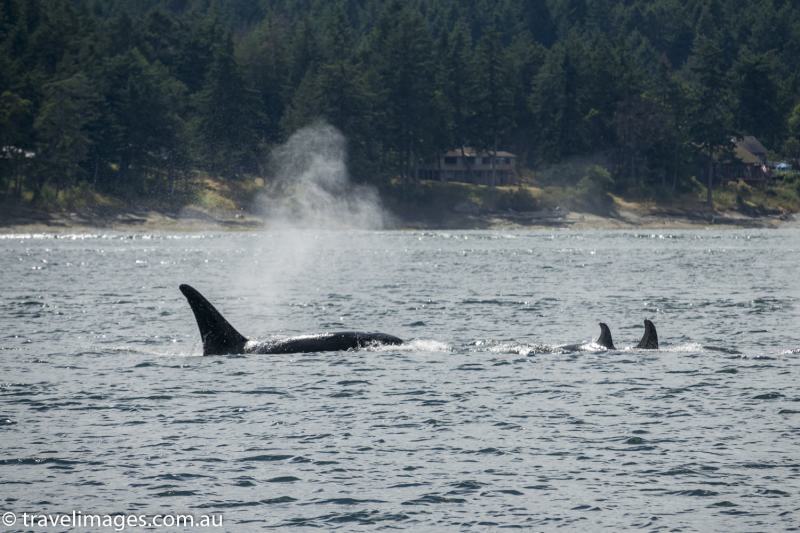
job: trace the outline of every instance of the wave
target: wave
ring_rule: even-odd
[[[579,344],[536,344],[509,342],[479,341],[473,345],[480,347],[488,344],[487,350],[492,353],[507,353],[528,356],[543,353],[551,353],[556,354],[580,352],[588,352],[592,353],[609,351],[604,346],[600,345],[593,341]]]

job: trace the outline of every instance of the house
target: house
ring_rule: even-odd
[[[423,179],[446,181],[454,181],[488,185],[508,185],[516,182],[516,156],[510,152],[502,151],[493,152],[489,151],[479,151],[474,148],[462,148],[449,150],[439,156],[437,160],[420,166],[418,172],[418,178]]]
[[[732,153],[718,159],[718,167],[719,177],[724,181],[734,181],[741,180],[754,183],[765,182],[772,178],[772,174],[768,165],[768,157],[767,150],[759,140],[751,135],[733,139],[733,148]]]
[[[33,151],[26,150],[22,148],[10,145],[0,147],[0,159],[15,160],[33,159],[36,155]]]

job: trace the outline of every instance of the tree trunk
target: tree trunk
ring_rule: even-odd
[[[465,175],[464,179],[468,182],[472,182],[471,168],[467,161],[465,150],[462,143],[460,148],[462,157],[461,159],[465,169]]]
[[[497,185],[496,171],[496,167],[495,163],[497,158],[496,158],[498,142],[496,133],[493,140],[493,150],[491,156],[491,168],[492,184]]]
[[[677,188],[678,174],[678,151],[677,146],[673,153],[673,162],[672,191],[670,191],[674,194]]]
[[[712,193],[714,172],[713,151],[709,150],[709,156],[707,170],[707,195],[706,202],[709,209],[713,209],[713,197]]]
[[[175,170],[174,165],[170,164],[167,171],[168,175],[167,174],[168,182],[168,195],[173,196],[175,192]]]
[[[37,169],[38,175],[32,179],[32,186],[33,192],[32,203],[37,204],[42,198],[43,188],[45,180],[46,179],[42,178],[41,169]]]
[[[15,177],[14,190],[14,198],[21,198],[22,186],[23,176],[22,178],[22,173],[18,171]]]
[[[94,164],[94,168],[92,182],[92,187],[95,191],[97,187],[97,181],[99,170],[99,158],[95,157]]]

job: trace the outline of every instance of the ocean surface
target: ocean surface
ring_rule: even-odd
[[[0,235],[0,512],[168,514],[222,514],[225,530],[304,529],[449,531],[518,528],[526,530],[771,531],[800,529],[800,230],[708,230],[687,231],[256,232],[250,233]],[[355,352],[204,357],[194,318],[177,285],[196,286],[245,336],[263,338],[336,330],[382,331],[407,339],[407,344]],[[655,321],[662,347],[658,351],[636,350],[644,317]],[[618,350],[608,352],[592,344],[600,320],[609,324]],[[563,351],[559,345],[585,343],[580,351]]]

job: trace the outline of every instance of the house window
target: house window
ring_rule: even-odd
[[[490,157],[483,157],[482,159],[482,163],[485,165],[490,165],[491,163],[492,158]]]
[[[456,165],[457,163],[457,157],[445,157],[444,160],[444,164],[447,165]]]

